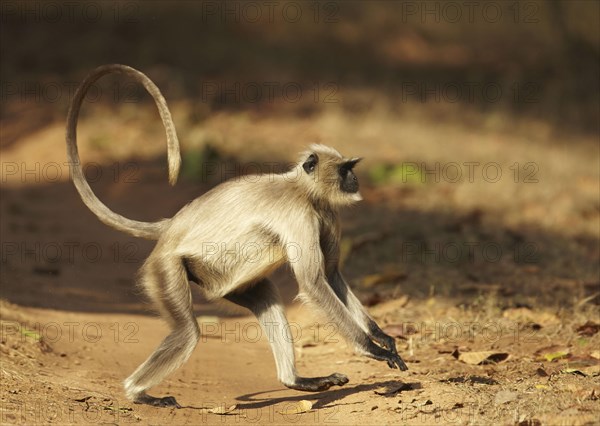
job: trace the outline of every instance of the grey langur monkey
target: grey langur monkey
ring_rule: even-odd
[[[340,332],[359,354],[387,362],[390,368],[408,369],[397,352],[394,339],[384,333],[353,294],[339,270],[340,238],[339,208],[361,200],[358,182],[352,169],[360,159],[344,157],[334,149],[323,145],[311,145],[291,170],[281,174],[266,174],[224,182],[183,207],[174,217],[150,223],[131,220],[113,212],[96,197],[84,177],[77,150],[76,130],[79,111],[88,88],[102,76],[111,73],[122,73],[142,83],[155,100],[166,130],[170,184],[176,183],[180,165],[179,145],[172,119],[163,96],[151,80],[141,72],[125,65],[105,65],[92,71],[76,91],[67,117],[66,140],[72,178],[83,201],[103,223],[134,236],[158,241],[140,270],[140,284],[172,330],[152,355],[124,381],[126,396],[135,402],[159,406],[179,406],[174,397],[152,397],[145,392],[183,364],[191,355],[200,337],[199,328],[193,312],[190,282],[197,284],[209,300],[222,298],[253,311],[264,330],[270,327],[269,338],[275,360],[278,378],[287,388],[316,392],[349,382],[345,375],[336,373],[323,377],[310,378],[298,376],[295,369],[293,344],[288,337],[288,326],[277,287],[266,277],[283,263],[289,263],[298,282],[302,298],[321,309],[338,327]],[[252,255],[238,256],[240,247],[252,247]]]

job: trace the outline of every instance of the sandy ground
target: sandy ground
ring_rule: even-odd
[[[184,408],[162,409],[132,404],[124,398],[121,383],[167,334],[166,326],[154,315],[135,286],[135,274],[153,244],[133,239],[105,227],[83,206],[69,180],[65,164],[62,122],[57,118],[41,129],[28,130],[15,116],[5,115],[2,131],[18,136],[2,143],[2,269],[0,405],[2,424],[432,424],[595,424],[600,413],[598,232],[600,208],[598,197],[598,150],[592,138],[577,136],[556,145],[561,136],[542,123],[487,125],[476,129],[446,121],[403,115],[399,120],[383,109],[358,117],[333,109],[311,118],[258,117],[248,112],[221,113],[194,125],[188,104],[174,104],[173,113],[188,156],[208,142],[220,150],[219,162],[232,158],[242,166],[272,158],[286,163],[308,142],[319,141],[335,145],[348,154],[366,156],[361,172],[365,202],[344,213],[345,273],[378,322],[394,335],[410,371],[401,373],[352,353],[327,319],[317,317],[306,307],[293,304],[294,282],[287,271],[278,272],[294,331],[298,369],[303,375],[347,374],[351,381],[345,386],[314,394],[288,390],[278,383],[268,341],[251,316],[206,304],[193,289],[203,336],[190,361],[151,392],[155,395],[174,395]],[[134,105],[115,111],[90,108],[81,122],[81,156],[101,173],[91,186],[112,209],[141,221],[167,216],[220,180],[219,174],[199,179],[194,164],[183,169],[187,176],[176,188],[167,187],[162,134],[153,109]],[[377,181],[373,176],[379,164],[415,162],[434,170],[450,163],[478,162],[480,167],[494,161],[505,177],[494,182],[477,174],[473,180],[437,174],[441,179],[424,183]],[[313,406],[301,414],[296,411],[304,399]],[[502,256],[483,251],[500,247]],[[475,246],[473,257],[465,250]]]

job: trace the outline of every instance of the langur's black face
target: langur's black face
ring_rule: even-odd
[[[344,163],[339,166],[340,186],[341,191],[347,193],[353,194],[358,192],[359,188],[358,180],[356,176],[353,171],[353,168],[360,159],[353,159]]]
[[[339,206],[348,205],[361,200],[358,180],[353,170],[355,166],[360,160],[360,158],[345,158],[338,152],[332,148],[321,145],[312,145],[312,152],[305,153],[306,157],[302,161],[301,166],[305,175],[310,178],[304,181],[307,184],[306,189],[311,196],[335,206]]]

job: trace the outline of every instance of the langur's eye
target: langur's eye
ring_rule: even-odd
[[[310,174],[311,173],[315,170],[316,166],[318,163],[318,158],[315,154],[311,154],[302,166],[306,173]]]

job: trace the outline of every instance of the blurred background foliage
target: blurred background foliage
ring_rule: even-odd
[[[508,119],[524,115],[549,122],[560,131],[598,132],[600,58],[599,1],[491,1],[471,2],[400,1],[242,2],[190,1],[114,2],[53,3],[55,10],[41,2],[3,2],[0,74],[3,81],[4,101],[8,99],[20,81],[79,81],[83,73],[100,64],[118,62],[132,65],[149,73],[170,97],[200,99],[205,81],[292,81],[310,89],[315,82],[336,82],[336,96],[344,96],[344,108],[361,111],[372,106],[372,97],[352,95],[353,91],[366,89],[386,98],[387,105],[401,114],[408,95],[412,104],[420,102],[422,92],[428,88],[439,94],[445,85],[456,83],[465,94],[469,87],[492,83],[500,86],[505,93],[498,101],[491,102],[477,89],[475,99],[461,99],[457,102],[429,102],[431,113],[453,118],[465,115],[465,106],[481,112],[499,111]],[[260,103],[228,102],[226,96],[213,97],[212,108],[261,108]],[[320,106],[314,104],[297,106],[293,113],[309,114]],[[278,112],[267,108],[261,112]]]

